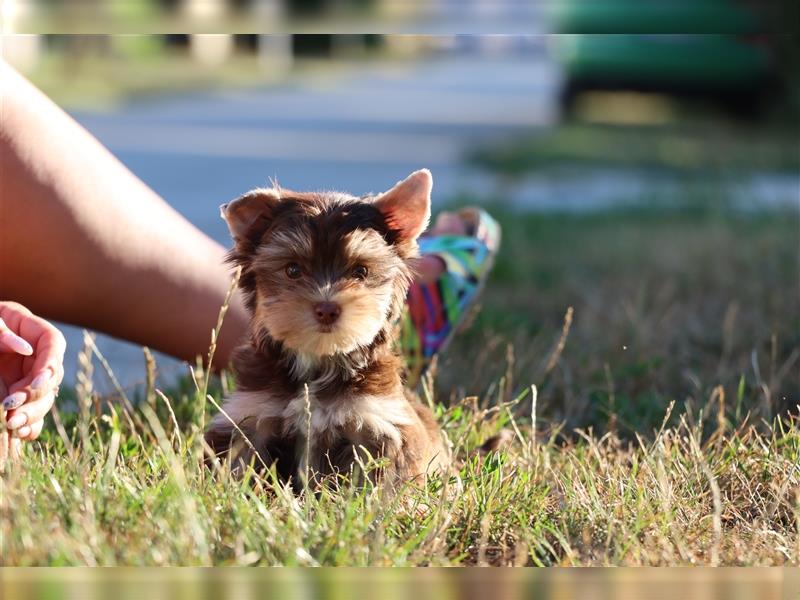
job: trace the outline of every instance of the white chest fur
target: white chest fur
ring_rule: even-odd
[[[312,440],[322,434],[345,430],[359,432],[390,441],[398,447],[402,442],[399,427],[413,425],[418,417],[402,393],[387,397],[366,395],[360,396],[347,396],[321,401],[316,396],[314,382],[305,390],[288,402],[271,397],[267,391],[239,391],[232,394],[222,408],[236,424],[253,418],[257,423],[262,419],[280,419],[282,423],[279,429],[286,435],[308,436]]]

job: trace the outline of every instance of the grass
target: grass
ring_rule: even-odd
[[[79,410],[50,422],[42,440],[31,445],[20,463],[0,477],[0,562],[5,565],[203,565],[207,564],[324,565],[690,565],[797,565],[800,561],[800,367],[800,319],[797,272],[798,214],[739,215],[714,211],[615,212],[592,215],[517,215],[494,209],[504,227],[504,246],[478,315],[439,364],[423,395],[436,401],[439,420],[456,451],[459,466],[449,475],[391,496],[379,487],[343,485],[296,497],[267,477],[238,482],[200,468],[202,423],[214,410],[204,390],[218,401],[231,384],[227,378],[206,380],[200,370],[163,395],[150,388],[129,403],[95,394],[91,382],[102,370],[89,348],[83,352],[83,373],[74,395]],[[511,449],[479,460],[472,452],[484,439],[504,428],[515,432]]]
[[[732,418],[739,422],[747,408],[763,411],[756,416],[769,420],[780,411],[795,410],[800,389],[800,303],[798,299],[798,234],[800,223],[797,213],[747,214],[697,205],[693,208],[611,211],[588,215],[504,214],[500,208],[490,209],[500,217],[504,234],[503,247],[473,327],[457,338],[452,352],[444,358],[439,376],[442,394],[455,387],[462,394],[487,394],[503,375],[511,380],[510,389],[535,382],[541,389],[540,407],[552,421],[566,421],[568,427],[605,427],[612,413],[628,435],[657,427],[670,399],[701,404],[716,385],[723,385],[731,398],[743,377],[747,397]],[[560,334],[567,306],[575,312],[561,362],[545,376],[549,353]],[[764,399],[763,384],[769,388],[769,400]],[[507,368],[509,351],[513,364]]]
[[[169,94],[201,90],[238,88],[269,84],[275,79],[258,61],[256,56],[233,55],[222,67],[202,65],[177,52],[157,52],[137,54],[135,61],[116,48],[118,54],[108,51],[109,56],[94,52],[84,55],[46,54],[32,70],[26,74],[45,94],[61,106],[74,109],[110,110],[121,104],[132,100],[163,95],[166,89]],[[115,40],[118,47],[123,42],[145,45],[156,43],[148,36],[134,36],[130,38],[121,37]]]
[[[185,50],[163,50],[161,41],[157,37],[146,35],[131,35],[85,41],[87,47],[82,51],[71,53],[47,52],[25,75],[50,98],[60,106],[73,110],[111,111],[126,103],[161,97],[165,94],[206,93],[210,90],[224,91],[241,90],[285,84],[311,78],[318,84],[340,77],[353,69],[352,59],[345,54],[334,60],[307,58],[294,59],[290,65],[271,64],[260,59],[257,55],[235,51],[220,64],[207,65],[192,59]],[[362,60],[372,57],[368,54]]]
[[[747,124],[704,119],[685,119],[660,125],[619,126],[576,121],[538,134],[526,134],[498,144],[489,144],[474,150],[468,158],[474,164],[504,177],[515,178],[539,169],[556,166],[655,169],[675,173],[700,173],[707,177],[712,174],[732,175],[762,170],[795,173],[800,169],[800,160],[797,149],[797,126],[780,124],[767,127]]]

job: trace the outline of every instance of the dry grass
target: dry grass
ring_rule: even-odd
[[[459,340],[426,388],[438,403],[439,418],[461,461],[459,470],[391,497],[382,488],[342,486],[296,497],[267,477],[240,482],[200,469],[203,415],[214,410],[204,392],[218,400],[230,381],[207,381],[201,372],[165,394],[146,389],[136,407],[93,393],[91,346],[84,353],[77,414],[62,414],[18,465],[0,477],[0,562],[6,565],[326,564],[347,565],[527,564],[538,565],[659,565],[676,564],[797,565],[800,561],[800,424],[798,418],[797,216],[617,215],[588,217],[504,217],[506,245],[480,316]],[[510,451],[478,460],[470,454],[485,438],[505,427],[516,437]],[[574,308],[569,328],[563,323],[567,305]]]
[[[133,431],[116,413],[91,421],[87,442],[54,439],[40,446],[2,480],[2,560],[5,565],[329,564],[334,565],[530,564],[543,565],[656,565],[679,564],[796,565],[800,560],[798,491],[800,487],[800,430],[796,419],[781,421],[766,433],[749,428],[705,436],[700,423],[683,415],[678,426],[663,429],[651,441],[623,442],[614,433],[601,437],[580,430],[568,443],[554,433],[531,445],[520,443],[509,453],[479,461],[468,458],[465,450],[507,423],[507,412],[499,411],[479,422],[469,402],[453,407],[442,415],[448,435],[462,445],[463,467],[448,479],[433,481],[389,499],[381,488],[342,487],[296,498],[269,478],[239,483],[200,470],[200,427],[189,427],[185,436],[143,406],[144,426]]]

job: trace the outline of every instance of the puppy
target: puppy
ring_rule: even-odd
[[[420,169],[385,193],[362,199],[341,193],[298,193],[280,189],[256,189],[220,208],[235,243],[228,260],[242,268],[239,285],[252,318],[247,342],[235,351],[232,362],[238,390],[227,399],[206,432],[205,440],[217,456],[231,458],[234,470],[252,462],[259,466],[275,466],[278,476],[297,485],[306,471],[317,477],[350,472],[357,455],[365,452],[384,463],[372,476],[393,481],[414,479],[446,466],[450,458],[432,413],[405,390],[401,378],[403,365],[394,348],[395,323],[401,314],[412,275],[411,264],[417,253],[417,239],[426,227],[430,216],[431,173]]]

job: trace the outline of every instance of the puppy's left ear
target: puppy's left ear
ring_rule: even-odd
[[[433,182],[430,170],[423,169],[415,172],[386,192],[378,196],[374,203],[383,215],[388,226],[397,233],[400,241],[413,241],[424,231],[429,222],[431,209],[431,194]]]
[[[280,200],[279,193],[273,189],[257,188],[230,202],[220,206],[220,215],[226,221],[232,238],[236,241],[248,240],[255,243],[267,229],[275,206]]]

